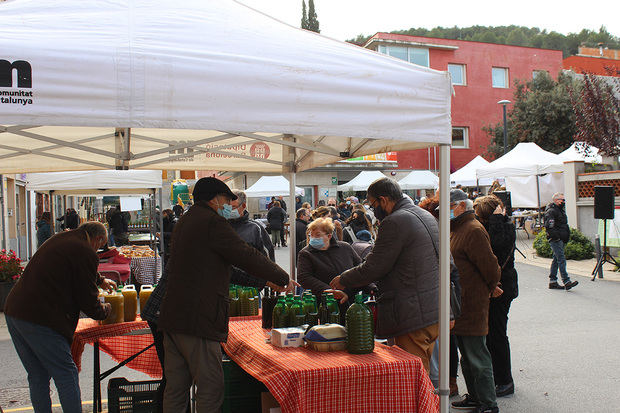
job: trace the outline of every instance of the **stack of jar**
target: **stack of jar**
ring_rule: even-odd
[[[102,303],[110,303],[111,310],[107,318],[101,321],[101,324],[105,325],[118,323],[135,321],[138,313],[138,294],[134,285],[129,285],[121,286],[115,291],[111,293],[107,293],[99,288],[99,298]],[[140,310],[142,311],[152,292],[154,287],[150,285],[143,285],[139,293]]]
[[[230,307],[229,308],[229,316],[253,316],[258,315],[259,303],[259,298],[258,289],[251,287],[244,287],[232,284],[231,284],[229,288]]]

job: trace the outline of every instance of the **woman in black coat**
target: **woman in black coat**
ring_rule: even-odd
[[[280,231],[283,231],[284,227],[284,222],[286,218],[286,213],[280,205],[280,201],[275,200],[272,205],[268,212],[267,217],[271,233],[271,237],[274,247],[281,246],[281,242]]]
[[[479,220],[485,227],[490,237],[491,245],[494,253],[502,270],[500,285],[490,300],[489,317],[489,330],[486,342],[492,358],[497,397],[507,396],[514,393],[514,384],[511,372],[511,365],[510,346],[507,331],[508,314],[512,300],[518,296],[518,281],[517,273],[514,267],[514,255],[516,236],[515,227],[509,217],[505,216],[505,209],[501,201],[494,195],[477,198],[474,204],[474,210]]]

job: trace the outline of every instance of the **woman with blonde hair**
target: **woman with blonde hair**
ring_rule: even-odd
[[[341,223],[332,216],[332,210],[330,210],[330,207],[324,206],[320,206],[312,212],[312,219],[315,220],[319,218],[331,218],[334,226],[334,234],[337,238],[337,240],[343,240],[343,228]]]
[[[510,346],[507,331],[508,314],[512,300],[518,296],[518,279],[514,264],[514,255],[516,236],[515,227],[509,217],[505,216],[505,209],[500,199],[494,195],[488,195],[476,199],[474,203],[474,211],[479,221],[483,224],[489,235],[492,249],[502,270],[500,284],[496,289],[490,300],[489,309],[489,326],[486,344],[491,354],[497,397],[503,397],[514,393],[514,384],[511,372],[511,365]]]

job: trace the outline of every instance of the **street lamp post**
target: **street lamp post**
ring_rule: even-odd
[[[503,153],[505,154],[507,150],[507,122],[506,109],[506,105],[511,103],[511,101],[507,100],[501,100],[496,103],[503,105],[503,130],[504,148]]]

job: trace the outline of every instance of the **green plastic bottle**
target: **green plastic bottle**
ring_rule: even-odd
[[[250,298],[251,293],[248,288],[242,288],[241,292],[239,296],[239,310],[240,308],[239,315],[242,316],[247,316],[251,315],[251,311],[250,306],[251,305]]]
[[[354,354],[366,354],[374,351],[374,326],[372,314],[370,310],[364,303],[362,294],[355,295],[355,303],[349,307],[346,313],[347,345],[348,352]]]
[[[272,315],[272,328],[281,328],[286,327],[287,322],[286,315],[287,310],[286,308],[285,299],[283,296],[279,296],[276,304],[273,310]]]
[[[303,305],[300,296],[296,296],[291,307],[289,325],[293,327],[305,324],[305,317]]]

